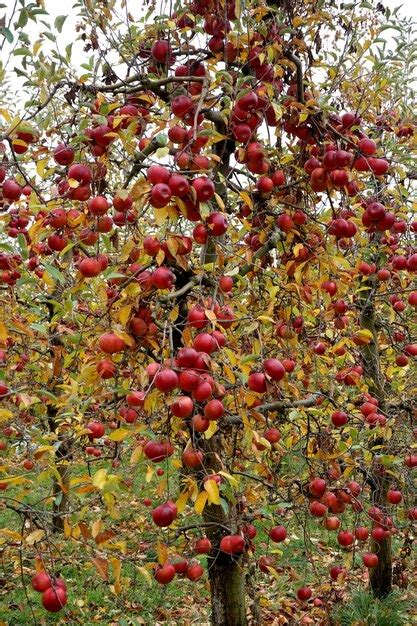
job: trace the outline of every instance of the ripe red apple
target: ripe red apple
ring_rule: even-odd
[[[222,402],[217,399],[213,399],[208,402],[204,408],[204,417],[211,421],[220,419],[223,415],[225,410]]]
[[[92,258],[85,258],[78,264],[78,269],[84,277],[95,277],[99,275],[102,271],[102,267],[100,261],[96,259]]]
[[[59,586],[53,586],[55,587],[50,587],[43,592],[42,597],[42,603],[44,607],[47,611],[55,613],[60,611],[67,603],[67,595],[66,590]]]
[[[284,377],[285,373],[285,369],[282,363],[278,359],[274,358],[270,358],[263,361],[263,367],[265,371],[273,380],[278,381]]]
[[[388,502],[395,505],[399,504],[402,500],[402,492],[398,490],[395,490],[389,489],[386,495],[387,502]]]
[[[221,551],[230,554],[235,554],[240,553],[244,550],[245,544],[244,538],[240,535],[227,535],[221,538],[219,547]]]
[[[168,501],[156,507],[152,512],[152,517],[155,524],[159,527],[167,527],[171,525],[177,515],[177,508],[174,502]]]
[[[347,547],[353,544],[354,540],[354,535],[349,531],[340,531],[337,536],[337,540],[339,544],[343,547]]]
[[[248,380],[248,386],[250,390],[259,393],[264,393],[267,389],[266,379],[264,374],[259,372],[254,372],[249,375]]]
[[[155,572],[154,576],[158,583],[165,585],[169,583],[174,579],[176,572],[174,565],[168,562],[163,565],[158,567]]]
[[[213,353],[217,348],[216,342],[213,338],[211,334],[207,333],[199,333],[194,339],[193,344],[193,348],[198,352],[203,352],[207,354]]]
[[[228,220],[225,214],[218,212],[211,212],[207,220],[207,224],[210,232],[213,236],[220,236],[224,234],[227,230],[228,226]]]
[[[327,484],[325,480],[320,478],[316,478],[309,482],[309,490],[312,495],[318,498],[322,497],[324,495],[326,488]]]
[[[313,501],[310,505],[309,509],[312,516],[317,517],[323,517],[326,515],[327,511],[327,506],[317,501]]]
[[[53,155],[54,160],[60,165],[66,166],[71,164],[73,162],[75,154],[72,148],[62,143],[60,143],[54,148]]]
[[[210,425],[210,421],[204,416],[200,414],[197,414],[192,417],[191,421],[191,425],[194,431],[197,432],[204,432],[208,429]]]
[[[297,595],[298,599],[305,602],[309,600],[310,599],[312,595],[312,591],[310,587],[304,586],[306,587],[299,588],[297,591]]]
[[[99,346],[102,351],[106,353],[111,354],[124,350],[127,346],[123,340],[113,332],[107,332],[100,336],[99,341]]]
[[[341,411],[335,411],[334,413],[333,411],[331,418],[333,425],[337,427],[341,427],[345,425],[348,421],[348,416],[345,412]]]
[[[116,365],[110,361],[106,360],[101,360],[96,364],[96,369],[101,378],[105,380],[114,377],[116,370]]]
[[[192,468],[196,468],[201,466],[203,462],[204,458],[204,454],[199,450],[192,448],[188,448],[183,452],[182,457],[182,463],[186,466]]]
[[[35,591],[42,592],[46,591],[50,586],[51,588],[52,580],[45,570],[40,571],[32,577],[32,586]]]
[[[167,267],[161,266],[152,272],[151,281],[153,286],[158,289],[171,289],[175,281],[175,274]]]
[[[358,541],[366,541],[369,537],[369,530],[365,527],[357,527],[355,531],[355,536]]]
[[[194,564],[190,564],[188,568],[187,567],[186,575],[189,580],[194,582],[195,581],[199,579],[204,573],[204,569],[200,563],[192,563]]]
[[[274,428],[270,428],[265,431],[263,436],[268,442],[272,444],[276,443],[280,440],[281,436],[281,435],[278,429]]]
[[[340,520],[339,518],[335,516],[330,516],[332,517],[328,517],[324,520],[324,524],[327,530],[337,530],[340,526]]]
[[[272,527],[269,533],[269,538],[270,536],[271,540],[277,543],[284,541],[287,536],[287,532],[285,527],[281,525],[280,526],[276,526]]]
[[[346,572],[345,568],[344,568],[340,566],[332,566],[330,569],[330,574],[331,578],[333,581],[337,581],[340,575],[344,574]]]
[[[377,566],[379,561],[377,554],[371,553],[366,553],[362,555],[362,559],[365,566],[365,567],[369,568],[373,568]]]
[[[200,537],[196,542],[194,547],[194,551],[198,554],[203,554],[208,553],[210,552],[212,548],[212,544],[210,540],[206,537]]]
[[[96,421],[92,421],[87,424],[86,428],[90,431],[89,437],[90,441],[97,438],[101,438],[105,433],[105,426],[103,423]]]

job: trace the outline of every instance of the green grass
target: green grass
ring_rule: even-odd
[[[410,617],[407,612],[410,608],[410,602],[406,600],[400,592],[393,592],[385,598],[381,600],[377,600],[368,592],[362,590],[356,590],[345,604],[334,613],[334,624],[338,626],[351,626],[359,624],[366,626],[405,626],[411,624]]]
[[[196,584],[178,577],[166,587],[148,581],[139,568],[156,561],[154,528],[149,524],[150,510],[143,507],[142,499],[152,492],[158,478],[154,477],[149,484],[145,481],[146,464],[132,469],[126,462],[117,471],[123,478],[133,480],[131,487],[122,486],[118,494],[120,518],[114,519],[100,503],[97,494],[88,494],[79,499],[74,495],[71,502],[73,506],[86,505],[83,521],[90,529],[93,521],[100,517],[103,523],[103,530],[112,530],[126,541],[125,559],[122,565],[120,594],[115,594],[112,588],[114,581],[113,571],[110,565],[108,580],[102,580],[90,558],[95,554],[105,554],[108,560],[121,554],[109,546],[96,546],[93,539],[65,540],[59,536],[52,537],[59,545],[59,550],[52,549],[58,564],[54,571],[61,574],[67,582],[69,597],[66,616],[63,611],[56,615],[46,613],[41,606],[41,595],[32,590],[30,580],[34,567],[35,548],[25,545],[22,553],[24,586],[20,572],[19,547],[7,548],[6,557],[0,558],[0,618],[9,626],[35,624],[43,625],[66,624],[88,626],[117,624],[121,626],[153,625],[157,623],[184,626],[193,623],[202,626],[209,622],[209,590],[206,576]],[[311,584],[316,594],[323,595],[318,586],[316,572],[329,589],[329,566],[342,561],[349,553],[339,551],[335,533],[325,530],[319,521],[308,517],[299,519],[282,503],[264,506],[262,511],[270,520],[254,520],[258,534],[254,542],[256,547],[253,557],[257,560],[261,555],[274,555],[279,572],[276,577],[255,572],[254,584],[263,607],[267,607],[268,615],[278,615],[283,601],[292,602],[296,609],[305,611],[294,598],[298,587]],[[395,598],[377,604],[366,592],[354,593],[352,600],[335,613],[335,625],[348,626],[360,620],[367,626],[408,626],[412,621],[403,618],[404,604],[398,607]],[[21,498],[22,502],[34,505],[50,493],[50,480],[40,484]],[[0,526],[21,532],[21,518],[11,510],[2,510]],[[268,536],[269,528],[276,524],[285,524],[288,532],[288,541],[278,544],[271,543]],[[354,562],[347,565],[350,572],[362,574],[361,551],[357,550]],[[170,468],[171,497],[178,495],[177,472]],[[190,510],[183,524],[198,522],[199,518]],[[94,464],[93,473],[104,466],[113,472],[105,460]],[[343,527],[353,525],[354,517],[349,515],[343,517]],[[72,477],[84,471],[81,465],[72,468]],[[18,491],[11,487],[6,493],[10,497],[18,496]],[[35,508],[50,510],[50,504],[42,503]],[[46,558],[49,563],[47,542],[42,542]],[[398,548],[398,539],[393,537],[394,553]],[[314,540],[305,544],[304,532]],[[314,558],[314,569],[309,560],[311,554]],[[277,507],[283,509],[282,515],[276,513]],[[100,506],[99,513],[93,509],[95,504]],[[195,536],[191,530],[188,538]],[[350,581],[345,590],[349,590]]]

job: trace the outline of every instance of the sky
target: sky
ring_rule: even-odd
[[[52,24],[58,16],[67,13],[67,17],[63,25],[62,31],[58,41],[59,48],[62,53],[66,45],[74,41],[74,34],[77,21],[77,11],[72,8],[76,0],[66,0],[65,4],[62,0],[43,0],[45,8],[49,14],[49,20]],[[401,5],[400,15],[407,17],[413,17],[417,22],[417,0],[381,0],[384,5],[392,10]],[[75,42],[73,47],[72,62],[74,66],[78,68],[80,64],[88,60],[89,54],[83,51],[83,42]],[[25,27],[25,31],[33,42],[39,37],[39,33],[45,28],[41,25],[30,21]],[[12,81],[12,87],[21,85],[22,80],[10,73],[10,69],[17,66],[23,57],[11,57],[8,74]],[[142,0],[126,0],[128,9],[136,16],[139,12],[138,7],[144,6]],[[6,14],[10,14],[15,4],[15,0],[3,0],[6,7]],[[5,63],[10,46],[6,43],[5,47],[0,53],[0,60]],[[386,30],[383,37],[389,42],[391,37],[397,33],[392,30]],[[169,0],[156,0],[159,4],[165,8]],[[51,47],[55,45],[46,40],[43,47]],[[18,0],[17,4],[23,4],[26,0]],[[376,5],[379,0],[369,0]],[[0,20],[4,11],[0,8]],[[38,5],[42,0],[37,0]]]

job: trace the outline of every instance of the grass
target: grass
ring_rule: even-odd
[[[149,522],[150,512],[141,502],[149,493],[155,501],[153,477],[149,484],[145,479],[146,468],[145,464],[133,472],[129,465],[119,467],[122,477],[133,481],[130,487],[123,487],[118,495],[120,514],[118,519],[113,518],[100,503],[97,495],[87,494],[73,504],[86,506],[82,520],[90,530],[94,521],[101,517],[104,531],[113,530],[117,535],[108,543],[95,545],[94,538],[69,540],[53,536],[58,545],[51,549],[58,564],[56,568],[67,582],[69,597],[66,613],[48,614],[42,608],[40,595],[32,590],[30,583],[36,550],[49,550],[45,541],[34,547],[25,545],[22,549],[23,581],[20,569],[19,546],[9,547],[0,539],[0,626],[81,624],[85,626],[130,626],[162,624],[184,626],[191,624],[206,625],[209,621],[209,593],[207,576],[197,583],[177,578],[165,588],[149,581],[144,574],[144,565],[157,560],[154,541],[154,527]],[[275,556],[278,573],[269,575],[256,572],[253,581],[267,623],[279,615],[284,603],[286,616],[293,611],[295,621],[309,608],[297,602],[295,595],[297,588],[311,583],[315,596],[327,598],[330,605],[334,602],[329,581],[329,566],[350,558],[352,553],[339,553],[335,533],[325,530],[317,519],[297,519],[284,503],[282,512],[276,513],[276,505],[268,505],[262,511],[271,517],[271,522],[253,521],[258,531],[254,558],[267,554]],[[357,622],[372,626],[404,626],[412,621],[403,618],[405,609],[395,598],[377,603],[365,591],[353,593],[352,601],[341,607],[334,615],[334,624],[348,626]],[[356,576],[363,573],[359,550],[354,559],[344,563],[350,571],[351,579],[339,588],[338,602],[343,598]],[[50,479],[19,498],[28,505],[38,502],[49,493]],[[283,523],[288,529],[288,541],[278,544],[271,543],[268,536],[270,525]],[[1,510],[1,527],[21,531],[21,518],[10,510]],[[117,595],[114,589],[114,572],[110,560],[122,553],[121,590]],[[102,579],[90,558],[96,555],[105,556],[109,562],[108,579]],[[121,539],[125,540],[125,548],[115,550],[111,544]],[[102,467],[112,468],[105,461],[94,464],[93,473]],[[318,624],[330,623],[323,608]],[[197,519],[191,511],[184,524],[193,524]],[[19,496],[13,487],[4,494],[11,497]],[[81,467],[73,467],[72,476],[84,471]],[[176,478],[172,469],[171,484],[176,488]],[[314,555],[314,569],[310,561],[310,554]],[[305,544],[305,535],[313,538]],[[394,537],[394,552],[398,546]],[[50,504],[43,508],[50,511]],[[343,522],[349,525],[353,519]],[[95,503],[100,509],[94,510]]]
[[[410,602],[406,600],[402,594],[398,592],[393,592],[385,598],[380,600],[375,599],[371,594],[363,590],[357,590],[352,595],[346,604],[338,609],[334,614],[334,623],[338,626],[355,626],[359,624],[365,626],[405,626],[411,623],[408,611],[410,608]]]

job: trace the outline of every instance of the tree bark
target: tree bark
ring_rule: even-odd
[[[213,626],[246,626],[247,623],[244,584],[243,569],[239,561],[232,561],[230,557],[224,562],[217,558],[210,567],[209,572],[211,595],[211,601],[212,613],[211,622]]]
[[[214,547],[208,562],[208,573],[210,582],[212,615],[211,622],[213,626],[247,626],[245,591],[245,576],[242,559],[239,555],[232,556],[219,551],[218,547],[222,536],[226,534],[225,526],[229,528],[232,534],[237,529],[232,527],[233,522],[239,516],[234,505],[229,504],[229,511],[227,512],[219,505],[206,505],[204,512],[204,522],[217,525],[209,526],[207,533]],[[205,469],[214,473],[222,469],[220,458],[222,447],[221,435],[218,431],[210,440],[202,439],[201,443],[205,456]]]
[[[67,459],[69,451],[69,442],[62,441],[61,445],[58,449],[57,454],[58,458],[63,459],[56,463],[56,468],[61,479],[54,478],[53,489],[54,500],[53,507],[53,523],[52,521],[53,532],[60,533],[64,533],[64,522],[69,506],[69,495],[70,469],[70,465]]]
[[[368,279],[369,289],[363,291],[361,297],[363,304],[360,319],[361,327],[372,332],[372,340],[362,348],[362,354],[365,374],[369,382],[369,390],[378,401],[380,410],[385,411],[386,393],[384,387],[384,379],[381,371],[380,358],[377,333],[375,323],[375,311],[373,296],[375,286],[372,280]],[[378,565],[370,570],[370,586],[374,596],[379,598],[384,597],[392,591],[392,556],[391,537],[389,536],[379,543],[371,538],[371,551],[378,555]],[[384,511],[386,504],[386,494],[389,487],[389,479],[382,468],[375,466],[371,469],[369,482],[371,486],[373,504]],[[384,439],[380,437],[375,440],[374,445],[379,447],[379,453],[383,453]]]

